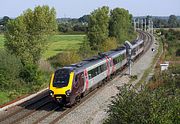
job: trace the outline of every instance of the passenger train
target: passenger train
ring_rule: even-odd
[[[95,88],[99,86],[105,81],[107,80],[114,74],[119,70],[122,70],[127,64],[127,51],[125,46],[118,48],[98,55],[88,59],[82,61],[78,63],[74,64],[64,67],[58,69],[52,74],[50,83],[49,88],[50,95],[57,101],[66,105],[72,105],[78,101],[84,96],[94,89]],[[133,60],[143,53],[144,49],[144,41],[139,39],[132,42],[131,41],[132,47],[132,54],[133,52],[132,58]]]

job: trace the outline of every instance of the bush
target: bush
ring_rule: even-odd
[[[115,37],[110,37],[108,38],[101,44],[100,48],[102,52],[106,52],[112,49],[118,48],[117,47],[118,45]]]
[[[38,81],[39,75],[40,77],[40,72],[38,70],[38,66],[37,65],[29,64],[30,65],[25,65],[22,70],[20,74],[20,76],[24,81],[28,83],[29,82],[34,82]]]
[[[127,86],[129,85],[119,88],[119,94],[112,100],[112,104],[109,107],[108,114],[109,112],[109,117],[105,120],[104,124],[127,124],[131,123],[136,124],[167,124],[178,124],[180,121],[179,115],[180,107],[180,99],[179,95],[180,91],[179,82],[180,79],[178,75],[172,76],[172,72],[165,72],[160,75],[158,80],[156,76],[154,81],[160,83],[155,86],[157,87],[151,88],[145,86],[145,89],[139,91],[137,89]]]
[[[40,61],[39,59],[38,66],[40,71],[45,72],[51,73],[53,70],[53,69],[49,61],[41,59]]]
[[[51,64],[56,68],[56,67],[60,67],[75,63],[79,62],[81,60],[79,54],[78,55],[76,51],[67,51],[69,52],[64,52],[60,53],[57,55],[49,59]]]
[[[18,87],[18,85],[21,85],[21,81],[20,80],[19,75],[23,66],[22,65],[20,59],[19,59],[15,56],[10,54],[6,51],[4,50],[0,50],[0,82],[1,80],[0,87],[2,89],[13,89],[14,87]]]
[[[92,50],[91,49],[90,45],[87,39],[87,38],[86,36],[80,46],[79,51],[78,49],[78,53],[82,59],[88,58],[92,56],[97,54],[97,52]]]

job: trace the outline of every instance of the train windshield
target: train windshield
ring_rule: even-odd
[[[69,81],[70,73],[69,69],[60,69],[56,71],[54,77],[53,86],[56,87],[60,88],[63,87],[67,86]]]

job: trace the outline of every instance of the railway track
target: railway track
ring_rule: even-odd
[[[43,123],[48,123],[52,124],[56,123],[62,118],[69,113],[75,109],[80,105],[84,103],[97,92],[100,92],[103,88],[105,85],[102,85],[101,87],[97,88],[91,92],[83,98],[82,98],[80,102],[76,104],[72,107],[71,108],[65,107],[54,102],[52,100],[47,93],[43,94],[41,94],[36,100],[23,104],[19,105],[18,107],[19,108],[7,110],[10,112],[4,115],[5,116],[0,117],[0,123],[5,124],[24,123],[30,123],[34,124]],[[139,32],[139,39],[144,39],[147,44],[145,48],[145,52],[149,49],[152,43],[153,37],[149,33],[145,33],[141,31],[137,31]],[[114,77],[115,77],[118,75],[123,75],[123,73],[122,72],[118,72]],[[104,82],[104,84],[108,83],[106,82]],[[136,61],[138,61],[139,57]]]

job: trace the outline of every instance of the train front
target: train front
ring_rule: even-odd
[[[55,98],[55,100],[61,103],[66,103],[66,104],[70,102],[71,93],[72,89],[73,80],[74,76],[74,73],[72,68],[62,68],[57,70],[52,74],[52,75],[50,83],[49,88],[50,95],[54,98]]]

